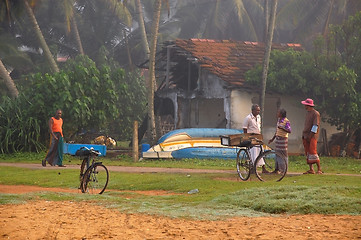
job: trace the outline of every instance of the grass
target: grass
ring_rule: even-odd
[[[340,214],[361,215],[361,167],[360,160],[348,158],[330,158],[322,157],[323,170],[328,173],[348,173],[354,175],[302,175],[288,176],[279,183],[258,181],[253,175],[248,182],[239,181],[236,175],[227,173],[207,174],[178,174],[156,173],[130,173],[110,172],[110,180],[108,188],[104,194],[95,196],[87,194],[54,192],[38,192],[22,194],[0,194],[0,204],[11,203],[17,204],[28,201],[41,199],[53,201],[90,201],[108,207],[131,213],[137,213],[158,214],[173,217],[195,218],[202,219],[217,219],[238,216],[260,216],[276,214]],[[38,170],[13,167],[0,167],[0,184],[19,185],[33,185],[45,187],[78,188],[78,170],[62,168],[54,170]],[[226,160],[202,160],[198,159],[176,160],[146,160],[134,163],[130,157],[122,156],[115,159],[105,158],[101,159],[105,165],[113,165],[155,167],[206,168],[217,169],[234,169],[234,161]],[[38,154],[24,154],[0,155],[0,162],[12,162],[39,163],[46,153]],[[304,158],[291,156],[290,161],[290,172],[301,172],[307,169]],[[164,191],[164,194],[153,196],[138,193],[134,191],[150,191]],[[68,164],[80,163],[78,158],[66,156],[64,162]],[[198,188],[200,193],[188,194],[189,190]]]
[[[105,165],[120,166],[149,167],[178,168],[203,169],[212,169],[235,170],[235,160],[213,159],[184,159],[180,160],[172,159],[161,159],[157,160],[151,159],[143,159],[135,163],[132,158],[126,155],[119,155],[114,158],[105,157],[101,157],[102,161]],[[361,174],[361,159],[358,159],[346,157],[341,158],[327,157],[321,157],[321,162],[322,170],[327,173]],[[25,163],[41,163],[41,160],[45,158],[46,152],[39,153],[26,153],[4,154],[0,154],[0,162]],[[306,161],[304,156],[289,156],[289,172],[305,172],[308,168]],[[80,158],[68,155],[64,155],[64,164],[80,164],[81,162]]]

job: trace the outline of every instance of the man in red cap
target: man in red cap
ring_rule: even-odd
[[[319,157],[317,153],[317,142],[319,134],[320,116],[319,112],[314,109],[314,103],[312,99],[308,98],[300,103],[304,105],[307,112],[305,119],[304,129],[302,135],[303,143],[305,152],[307,159],[307,164],[309,164],[310,169],[303,174],[316,174],[313,168],[313,164],[317,164],[317,174],[321,174],[323,173],[321,169]]]

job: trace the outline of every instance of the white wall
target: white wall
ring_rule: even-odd
[[[276,115],[277,107],[284,108],[287,112],[287,117],[291,123],[292,132],[289,136],[289,153],[302,154],[304,151],[302,141],[302,133],[306,111],[301,103],[302,99],[298,97],[288,96],[287,97],[275,94],[266,94],[265,115],[263,121],[263,126],[262,133],[266,142],[273,136],[276,126]],[[251,111],[252,104],[257,103],[259,99],[258,94],[252,93],[245,91],[233,90],[231,94],[230,101],[231,128],[241,129],[242,127],[243,120]],[[333,133],[339,132],[335,127],[322,121],[320,128],[325,128],[329,140]],[[274,147],[274,142],[269,146]],[[317,111],[317,102],[315,108]]]
[[[258,97],[258,95],[253,93],[243,91],[239,91],[235,90],[231,92],[230,101],[230,128],[238,129],[242,129],[243,121],[246,116],[251,113],[251,108],[254,103],[257,103]]]

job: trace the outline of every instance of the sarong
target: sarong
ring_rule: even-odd
[[[281,171],[281,172],[286,169],[286,166],[284,165],[284,161],[282,161],[281,157],[286,160],[287,166],[288,164],[288,138],[286,137],[282,137],[276,136],[275,146],[275,150],[279,155],[276,154],[276,164],[275,169]]]
[[[310,141],[308,141],[305,139],[303,139],[303,143],[306,157],[307,157],[307,162],[308,164],[312,164],[320,161],[317,152],[317,139],[313,138],[312,137]]]
[[[261,147],[256,145],[256,146],[251,147],[250,150],[250,155],[251,155],[250,157],[252,161],[253,165],[254,164],[261,151]],[[263,158],[262,157],[260,161],[259,161],[257,166],[255,167],[259,167],[265,165]]]
[[[54,134],[58,139],[57,141],[51,134],[50,145],[50,146],[47,154],[45,158],[45,162],[46,161],[51,165],[53,166],[58,165],[62,165],[63,157],[63,138],[59,132],[55,132]]]

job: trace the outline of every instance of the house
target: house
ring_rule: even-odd
[[[264,55],[265,44],[260,42],[255,42],[224,40],[194,39],[178,39],[165,43],[161,51],[156,56],[156,76],[160,84],[156,93],[156,115],[161,116],[163,126],[170,126],[174,129],[185,128],[232,128],[241,129],[243,120],[251,111],[251,105],[259,102],[260,86],[251,86],[245,82],[245,73],[256,65],[262,63]],[[263,133],[265,139],[269,139],[273,136],[277,119],[276,113],[279,108],[285,108],[292,125],[292,133],[289,137],[289,153],[303,153],[303,147],[301,137],[304,121],[305,111],[300,102],[303,97],[299,96],[287,96],[271,93],[266,93],[262,134]],[[285,44],[273,43],[272,49],[284,50],[292,48],[298,51],[303,50],[300,44]],[[321,127],[327,129],[327,135],[337,131],[324,122]]]

